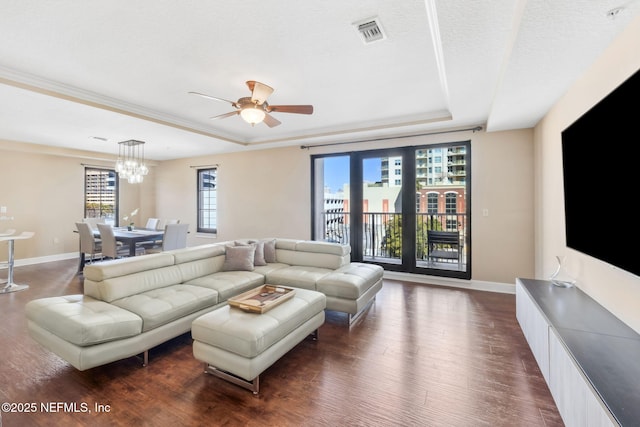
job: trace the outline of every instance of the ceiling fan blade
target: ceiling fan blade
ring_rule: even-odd
[[[277,126],[281,124],[281,122],[269,114],[267,112],[263,121],[267,126],[271,128]]]
[[[214,100],[218,101],[227,102],[234,106],[234,107],[239,108],[236,102],[221,98],[212,96],[197,92],[187,92],[190,94],[197,95],[205,98]]]
[[[267,108],[268,112],[294,113],[299,114],[313,114],[313,105],[269,105]]]
[[[271,93],[273,93],[274,89],[266,85],[256,81],[247,81],[246,83],[252,93],[252,97],[251,98],[252,102],[256,103],[261,106],[266,100]]]
[[[234,115],[238,115],[240,112],[240,110],[236,111],[231,112],[216,116],[211,117],[209,118],[213,120],[220,119],[233,116]]]

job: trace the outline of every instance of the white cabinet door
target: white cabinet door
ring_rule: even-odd
[[[565,348],[556,335],[555,330],[551,329],[549,336],[550,365],[549,388],[564,422],[567,427],[582,427],[586,426],[586,387],[571,357],[567,352]]]
[[[549,387],[565,424],[568,427],[574,426],[579,427],[609,427],[618,425],[612,418],[611,414],[601,401],[582,372],[558,337],[554,329],[550,327],[549,340],[550,362],[550,370]]]
[[[516,280],[516,316],[539,367],[547,383],[549,383],[549,351],[548,342],[549,326],[546,319],[542,314],[527,292],[522,286],[520,282]]]
[[[587,393],[586,399],[587,411],[587,427],[615,427],[619,426],[608,409],[605,408],[603,404],[594,392],[592,393]]]

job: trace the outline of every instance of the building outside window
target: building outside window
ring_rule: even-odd
[[[84,181],[84,218],[105,218],[105,222],[112,225],[118,225],[118,191],[119,187],[116,170],[85,167]]]
[[[198,213],[197,226],[197,232],[217,234],[217,168],[208,168],[197,170],[198,194],[198,204],[197,209]]]

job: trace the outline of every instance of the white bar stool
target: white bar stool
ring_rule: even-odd
[[[16,230],[14,229],[8,229],[1,232],[0,233],[0,238],[2,237],[9,236],[14,234]],[[8,282],[8,280],[2,279],[0,279],[0,284],[3,284]],[[8,262],[2,262],[1,261],[0,266],[8,266]]]
[[[34,236],[35,232],[27,232],[25,231],[18,235],[13,235],[13,233],[6,235],[0,234],[0,242],[4,241],[8,241],[8,250],[9,254],[8,265],[8,275],[7,282],[4,288],[0,289],[0,294],[26,290],[29,286],[24,284],[19,285],[13,282],[14,258],[14,240],[23,240],[28,239]]]

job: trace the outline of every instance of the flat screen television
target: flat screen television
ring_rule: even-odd
[[[640,184],[640,70],[630,77],[562,132],[562,163],[563,167],[566,244],[571,248],[640,277]]]

